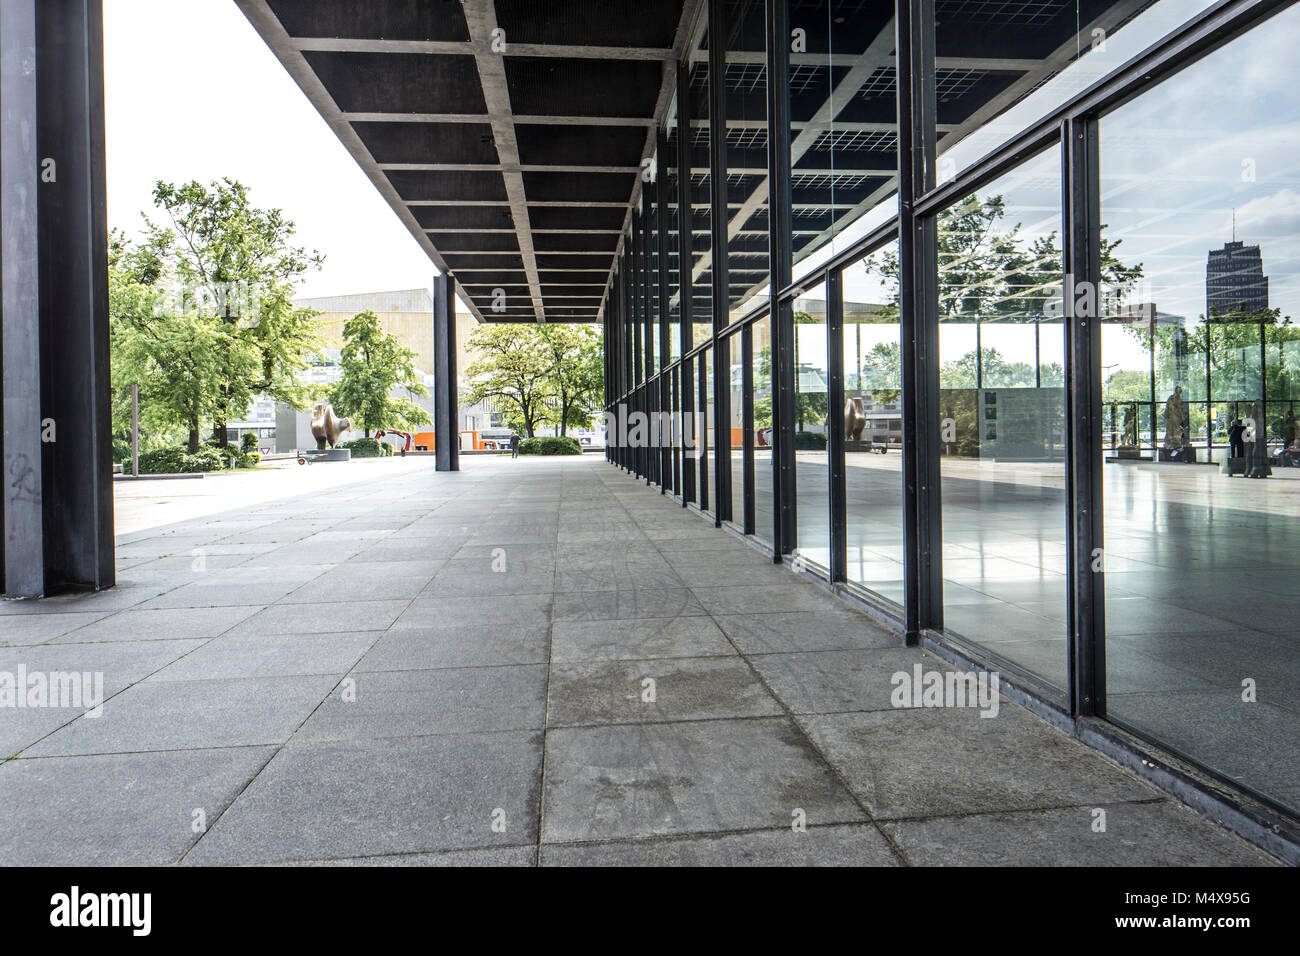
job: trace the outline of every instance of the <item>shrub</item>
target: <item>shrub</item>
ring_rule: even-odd
[[[223,456],[221,449],[210,445],[204,445],[194,454],[188,454],[184,448],[168,447],[142,452],[140,456],[140,473],[145,474],[169,474],[206,472],[222,470],[229,467],[229,458]]]
[[[238,459],[238,466],[242,468],[251,468],[257,466],[261,460],[261,454],[254,450],[240,455]]]
[[[258,444],[258,437],[255,432],[249,431],[242,434],[240,442],[240,449],[242,453],[256,452]]]
[[[579,443],[574,439],[569,437],[536,437],[526,439],[521,442],[519,449],[520,455],[582,455],[582,449]]]
[[[820,433],[799,431],[794,434],[794,445],[795,449],[804,450],[824,450],[827,446],[827,435]]]
[[[386,442],[381,442],[374,438],[361,438],[341,443],[337,447],[350,449],[353,458],[360,458],[388,457],[393,454],[393,447]]]

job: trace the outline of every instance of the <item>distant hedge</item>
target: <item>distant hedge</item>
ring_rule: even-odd
[[[823,450],[827,448],[827,437],[824,433],[796,431],[794,435],[794,448],[802,450]]]
[[[374,438],[361,438],[341,443],[337,447],[350,449],[353,458],[364,458],[385,457],[393,455],[393,446],[386,442],[381,442]]]
[[[142,452],[140,456],[140,473],[145,474],[168,474],[209,472],[229,470],[232,457],[236,462],[236,467],[245,468],[253,467],[260,463],[261,455],[255,451],[242,453],[231,444],[220,446],[210,443],[202,445],[195,453],[190,453],[183,447],[169,447]]]
[[[536,437],[523,440],[520,445],[519,450],[520,455],[579,455],[583,453],[580,445],[575,439],[568,437]]]

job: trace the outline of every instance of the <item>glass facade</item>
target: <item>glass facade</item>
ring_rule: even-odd
[[[1297,195],[1296,148],[1300,143],[1300,107],[1294,94],[1300,70],[1283,51],[1284,38],[1300,32],[1300,7],[1292,9],[1099,119],[1102,240],[1126,282],[1116,281],[1112,308],[1103,320],[1102,365],[1110,423],[1102,447],[1107,715],[1251,788],[1300,809],[1300,654],[1296,653],[1295,582],[1300,574],[1300,487],[1289,480],[1297,441],[1294,378],[1300,374],[1300,332],[1291,318],[1297,307],[1300,238],[1284,204]],[[1166,143],[1157,153],[1146,147],[1154,137]]]
[[[1066,683],[1066,554],[1064,337],[1042,334],[1043,325],[1060,330],[1062,285],[1060,152],[1058,147],[1041,154],[941,211],[937,217],[935,312],[927,320],[938,322],[940,427],[933,447],[940,461],[943,544],[943,619],[947,629],[972,641],[989,654],[1027,670],[1064,696]]]
[[[715,0],[702,6],[657,143],[655,196],[638,205],[606,307],[610,407],[643,399],[642,378],[669,377],[660,398],[680,434],[666,465],[614,447],[608,457],[747,536],[779,562],[798,565],[894,624],[908,642],[933,641],[996,669],[1044,707],[1070,718],[1100,720],[1173,753],[1285,817],[1300,814],[1300,657],[1294,642],[1300,521],[1300,335],[1290,318],[1300,285],[1295,218],[1300,127],[1288,38],[1300,35],[1300,6],[1185,1],[866,4],[837,0]],[[711,51],[709,25],[726,41]]]

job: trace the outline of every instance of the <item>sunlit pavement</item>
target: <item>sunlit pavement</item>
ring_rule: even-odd
[[[460,474],[435,473],[430,458],[287,467],[242,475],[118,486],[119,587],[99,594],[0,605],[0,672],[103,674],[103,715],[52,707],[0,708],[0,798],[9,824],[0,831],[0,859],[11,864],[230,864],[308,862],[431,864],[1072,864],[1253,864],[1271,859],[1005,699],[990,707],[894,708],[892,675],[948,668],[747,546],[591,454],[580,459],[464,458]]]

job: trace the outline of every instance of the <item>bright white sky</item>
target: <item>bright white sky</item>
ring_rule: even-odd
[[[104,0],[109,224],[135,236],[140,232],[142,213],[153,211],[151,192],[157,180],[181,182],[229,177],[247,184],[256,206],[281,208],[298,226],[298,244],[325,254],[325,268],[304,278],[298,294],[312,296],[432,287],[433,264],[231,0]]]

